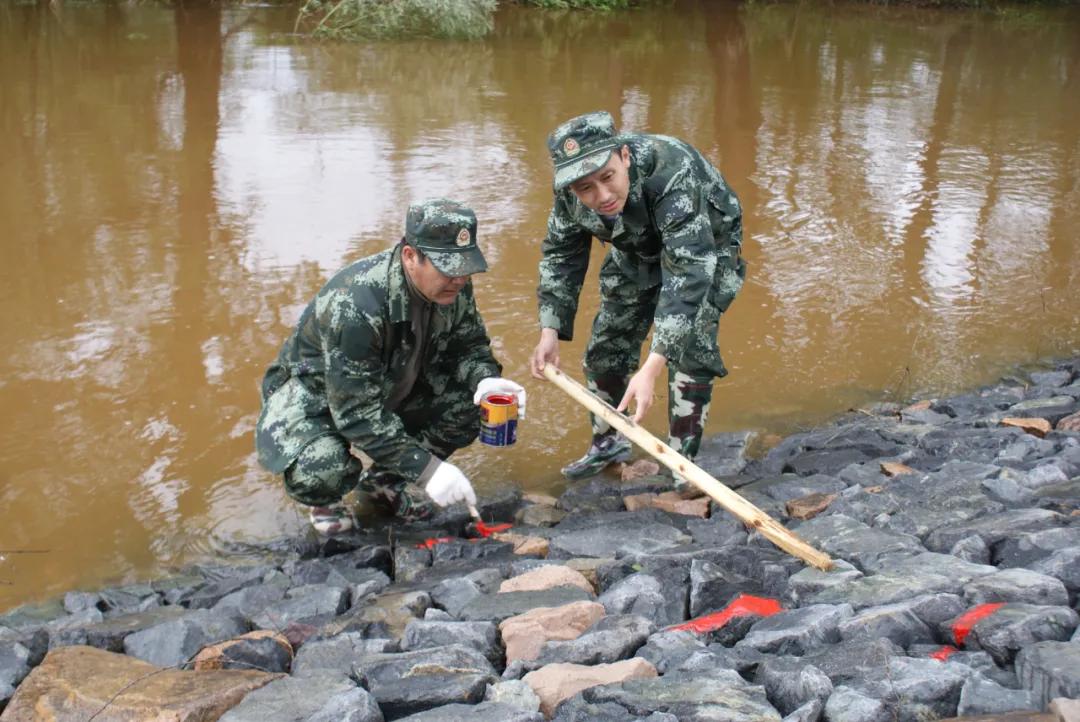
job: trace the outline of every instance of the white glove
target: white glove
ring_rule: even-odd
[[[526,414],[526,405],[527,397],[525,389],[520,385],[508,379],[497,377],[489,377],[480,381],[474,396],[474,404],[479,405],[484,396],[493,393],[512,394],[516,396],[518,407],[518,419],[524,419]]]
[[[464,502],[475,507],[477,501],[475,493],[467,477],[453,464],[446,462],[441,462],[436,468],[425,488],[426,493],[437,504],[442,507],[459,502]]]

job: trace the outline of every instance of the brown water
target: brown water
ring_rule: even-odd
[[[468,449],[459,460],[482,491],[509,479],[533,491],[560,491],[559,465],[584,448],[585,415],[553,387],[527,379],[527,358],[536,340],[534,289],[539,246],[550,201],[550,171],[542,140],[555,123],[586,110],[609,108],[623,128],[680,135],[715,160],[744,202],[750,278],[721,327],[721,345],[732,374],[718,385],[710,431],[757,429],[785,433],[872,400],[941,394],[991,380],[1012,365],[1080,351],[1080,11],[1055,9],[992,13],[911,11],[851,6],[694,4],[612,15],[551,14],[508,8],[498,16],[495,36],[482,43],[315,44],[290,36],[292,10],[268,8],[184,11],[140,6],[0,5],[0,327],[6,342],[0,356],[0,609],[70,589],[140,579],[244,541],[298,532],[304,519],[252,455],[258,380],[305,303],[334,270],[397,239],[409,200],[440,194],[462,199],[475,207],[492,272],[476,279],[480,304],[508,376],[527,382],[530,415],[513,450]],[[563,366],[576,375],[597,295],[592,269],[574,342],[562,350]],[[665,431],[662,402],[646,421],[653,432]]]

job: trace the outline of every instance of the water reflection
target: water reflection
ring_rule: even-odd
[[[480,304],[508,376],[525,379],[527,355],[535,341],[535,269],[550,197],[550,168],[542,140],[555,123],[586,110],[609,108],[622,128],[680,135],[712,156],[745,203],[750,279],[721,329],[721,346],[733,374],[719,385],[710,430],[758,428],[784,432],[876,398],[949,390],[993,377],[1009,364],[1074,350],[1080,343],[1078,227],[1080,214],[1080,15],[1076,9],[1034,10],[1038,22],[979,13],[689,2],[625,14],[539,13],[511,6],[500,11],[495,36],[482,43],[309,44],[292,37],[289,8],[167,10],[118,4],[60,9],[0,6],[0,207],[9,225],[0,272],[0,319],[11,341],[0,360],[1,446],[2,548],[50,548],[48,561],[11,555],[0,566],[0,608],[76,586],[134,578],[242,540],[299,531],[304,521],[251,453],[259,376],[306,302],[335,268],[391,244],[401,233],[404,208],[414,198],[446,194],[474,205],[493,272],[476,279]],[[529,381],[530,418],[511,452],[471,448],[459,460],[483,490],[509,478],[533,490],[559,491],[558,460],[580,452],[585,416],[550,388]],[[593,267],[574,342],[562,350],[565,368],[576,373],[596,299]],[[646,424],[663,429],[662,402]]]

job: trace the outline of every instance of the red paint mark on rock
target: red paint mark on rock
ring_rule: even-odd
[[[957,648],[951,645],[945,645],[927,655],[932,659],[943,662],[947,660],[951,655],[959,651]]]
[[[475,525],[477,534],[482,538],[487,538],[497,533],[502,533],[512,528],[512,524],[508,523],[488,524],[478,521]]]
[[[773,599],[741,594],[734,599],[721,611],[706,615],[669,628],[672,631],[690,631],[698,634],[717,630],[721,628],[734,618],[746,616],[752,616],[768,617],[783,610],[779,602]]]
[[[952,625],[952,630],[954,639],[957,645],[963,646],[966,639],[976,624],[983,619],[991,615],[1004,605],[1004,603],[989,603],[977,606],[968,611],[956,619]]]
[[[454,540],[454,537],[437,537],[435,538],[429,538],[416,545],[417,548],[425,548],[429,550],[433,549],[436,545],[446,543]]]

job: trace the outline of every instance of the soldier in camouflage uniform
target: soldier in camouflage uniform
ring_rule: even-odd
[[[451,201],[438,199],[412,205],[407,212],[405,235],[396,247],[360,260],[339,271],[315,296],[265,375],[262,385],[263,408],[256,427],[258,459],[270,471],[283,474],[286,492],[309,508],[315,530],[328,534],[347,530],[354,522],[339,500],[356,485],[385,499],[398,515],[411,519],[429,516],[431,499],[442,506],[458,501],[477,502],[468,478],[445,458],[476,439],[480,427],[479,398],[489,392],[515,393],[524,404],[524,389],[500,377],[501,367],[492,355],[489,339],[474,300],[470,276],[488,268],[476,240],[476,217],[470,209]],[[365,471],[359,459],[361,453],[373,461]]]
[[[718,321],[742,286],[746,266],[740,255],[742,239],[741,207],[718,170],[690,145],[672,137],[647,134],[617,134],[609,113],[594,112],[568,120],[549,135],[547,145],[554,164],[554,202],[542,248],[538,290],[541,339],[531,359],[532,374],[539,379],[545,363],[558,363],[558,341],[571,340],[578,301],[589,260],[592,238],[610,246],[600,270],[601,303],[583,359],[588,388],[623,412],[634,403],[634,420],[640,421],[651,404],[655,380],[666,363],[668,371],[670,445],[691,459],[698,451],[711,400],[713,379],[727,375],[717,344]],[[596,415],[591,415],[593,436],[587,454],[562,470],[571,479],[595,474],[609,464],[630,458],[630,443]],[[642,344],[652,326],[653,334],[648,358],[638,369]]]

